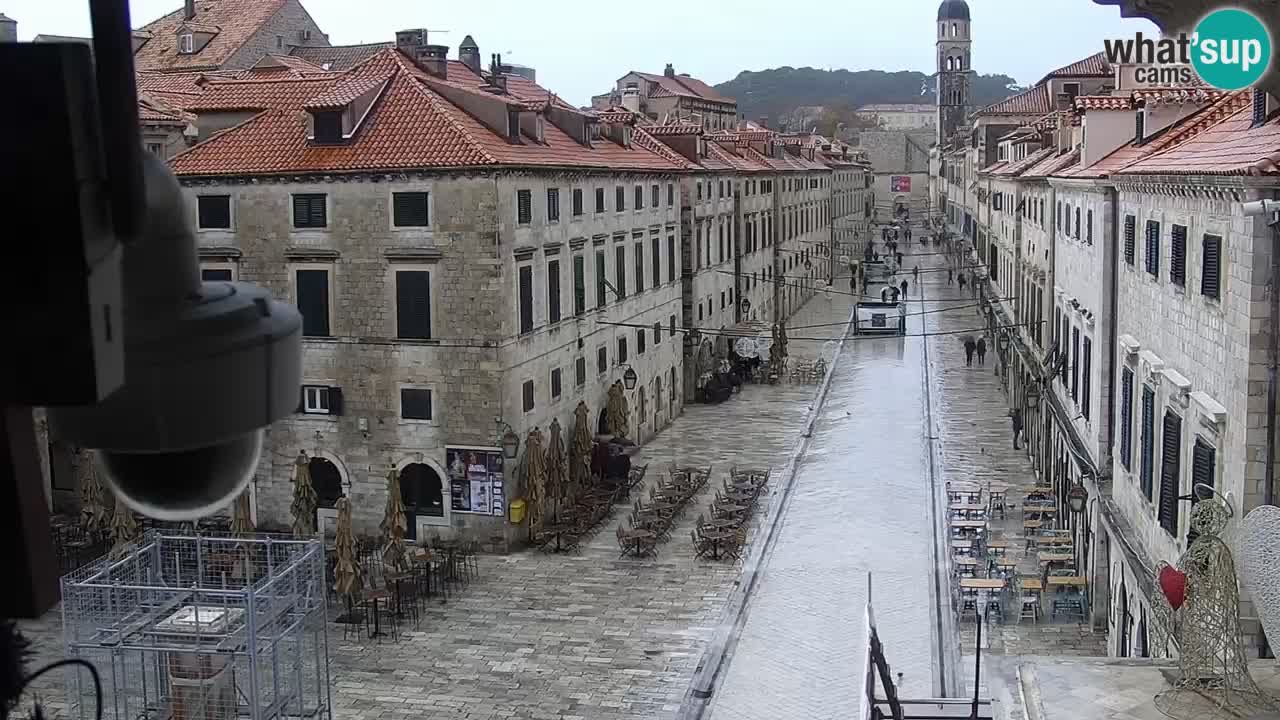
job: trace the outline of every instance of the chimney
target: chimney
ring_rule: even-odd
[[[633,112],[639,112],[640,108],[640,97],[638,88],[632,86],[628,86],[622,90],[621,106]]]
[[[490,72],[488,78],[488,84],[482,89],[493,94],[506,94],[506,78],[502,71],[501,54],[492,54],[491,59]]]
[[[482,74],[479,48],[471,35],[467,35],[463,40],[459,48],[458,57],[460,61],[478,75]]]
[[[426,29],[410,29],[397,32],[395,41],[397,49],[407,57],[413,60],[417,59],[419,48],[424,48],[427,44],[428,33]]]
[[[13,43],[17,42],[17,22],[0,13],[0,43]]]
[[[442,45],[426,45],[419,48],[415,61],[424,71],[433,76],[443,79],[447,79],[447,57],[449,47]]]
[[[184,9],[184,19],[191,20],[195,18],[195,5],[194,0],[185,0]]]
[[[664,77],[675,77],[675,72],[672,64],[667,62],[664,72]]]

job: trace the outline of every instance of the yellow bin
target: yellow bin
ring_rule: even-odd
[[[510,516],[510,522],[513,524],[520,524],[524,519],[526,512],[526,503],[525,499],[521,498],[513,501],[509,506]]]

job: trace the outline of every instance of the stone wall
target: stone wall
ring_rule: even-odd
[[[1131,214],[1136,220],[1135,263],[1129,266],[1121,255],[1118,271],[1118,331],[1123,345],[1127,335],[1136,345],[1121,349],[1115,373],[1127,366],[1135,372],[1133,453],[1131,470],[1125,469],[1117,452],[1113,486],[1115,500],[1133,529],[1135,540],[1157,561],[1175,562],[1185,546],[1189,505],[1180,502],[1178,533],[1171,536],[1158,523],[1161,419],[1169,408],[1183,418],[1180,496],[1191,492],[1190,468],[1193,443],[1200,437],[1217,450],[1215,484],[1219,492],[1231,493],[1237,517],[1260,503],[1265,468],[1266,324],[1270,310],[1264,294],[1271,249],[1270,230],[1261,222],[1241,216],[1239,203],[1252,197],[1240,191],[1218,191],[1201,185],[1180,187],[1174,195],[1166,185],[1119,185],[1119,223]],[[1151,501],[1140,487],[1141,397],[1143,384],[1156,390],[1156,428]],[[1221,300],[1209,299],[1200,293],[1202,238],[1207,232],[1223,237]],[[1170,283],[1170,227],[1175,223],[1187,226],[1186,286]],[[1145,225],[1149,219],[1161,222],[1159,273],[1154,277],[1145,271]],[[1256,624],[1246,624],[1247,643],[1256,643]],[[1247,618],[1253,613],[1242,599],[1242,614]]]
[[[292,47],[301,45],[326,47],[330,45],[328,37],[318,26],[299,0],[287,0],[282,7],[222,65],[220,69],[233,70],[252,68],[265,54],[287,55]],[[304,40],[303,31],[310,31],[309,39]]]

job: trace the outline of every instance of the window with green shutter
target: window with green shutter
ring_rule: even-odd
[[[534,327],[533,288],[532,267],[527,265],[519,268],[519,285],[518,289],[519,315],[519,334],[531,333]]]
[[[615,249],[615,280],[614,285],[616,292],[617,299],[621,300],[625,298],[627,293],[626,286],[626,260],[625,245],[618,245]]]
[[[657,288],[661,283],[661,243],[660,238],[655,236],[651,238],[651,266],[652,270],[651,281],[651,286]]]
[[[327,196],[323,194],[296,194],[292,196],[293,202],[293,227],[301,229],[327,228]]]
[[[574,316],[582,316],[585,312],[585,259],[582,255],[578,255],[573,258],[574,303]]]
[[[1126,366],[1121,372],[1120,423],[1119,427],[1120,435],[1119,441],[1120,453],[1120,462],[1127,472],[1132,470],[1132,403],[1134,372]]]
[[[329,274],[327,270],[319,269],[296,270],[297,306],[303,317],[303,337],[330,337],[329,306]]]
[[[1080,410],[1087,423],[1091,417],[1091,388],[1092,342],[1090,338],[1085,336],[1082,342],[1081,379],[1081,389]]]
[[[393,203],[393,223],[395,227],[425,227],[429,226],[428,193],[424,192],[397,192],[392,195]]]
[[[1080,337],[1079,328],[1072,328],[1072,334],[1070,372],[1070,392],[1073,402],[1079,403],[1079,376],[1080,354]]]
[[[604,308],[607,304],[606,256],[603,250],[596,251],[595,262],[596,296],[597,308]]]
[[[1201,286],[1201,294],[1207,297],[1215,299],[1220,298],[1222,236],[1205,234],[1203,238],[1202,251]]]
[[[1161,478],[1158,511],[1158,517],[1161,527],[1171,535],[1177,536],[1178,525],[1181,443],[1182,419],[1171,410],[1166,412],[1163,421]]]
[[[517,190],[517,204],[518,224],[527,224],[531,223],[532,215],[532,209],[531,190],[525,189]]]
[[[546,190],[547,196],[547,218],[548,222],[554,222],[558,221],[560,217],[559,198],[559,188],[550,188]]]
[[[1146,272],[1154,277],[1158,277],[1159,273],[1160,235],[1160,223],[1156,221],[1147,221],[1144,254],[1144,260]]]
[[[1136,242],[1136,218],[1131,215],[1125,217],[1124,226],[1124,262],[1132,267],[1135,264]]]
[[[1145,497],[1150,501],[1153,497],[1154,430],[1155,396],[1153,389],[1144,384],[1142,392],[1140,449],[1140,465],[1139,472],[1141,488]]]
[[[669,235],[667,239],[667,256],[668,282],[674,282],[676,279],[676,244],[674,235]]]
[[[1198,437],[1193,445],[1192,462],[1192,478],[1191,501],[1193,506],[1201,500],[1210,497],[1210,491],[1199,487],[1204,486],[1212,489],[1215,485],[1216,463],[1216,449],[1202,438]],[[1187,537],[1188,544],[1194,541],[1199,534],[1193,529],[1189,529]]]
[[[1185,226],[1175,224],[1171,227],[1170,264],[1170,281],[1179,286],[1185,286],[1186,280],[1186,248],[1187,230]]]
[[[396,271],[397,313],[397,337],[404,339],[431,339],[431,320],[430,273],[426,271]]]
[[[550,260],[547,264],[548,324],[558,323],[561,318],[561,301],[560,264],[558,260]]]
[[[198,213],[198,228],[203,229],[231,229],[230,195],[202,195],[197,197]]]

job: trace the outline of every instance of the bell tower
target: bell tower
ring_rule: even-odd
[[[971,20],[969,8],[965,0],[943,0],[939,7],[937,21],[937,127],[937,138],[940,145],[963,127],[971,108]]]

